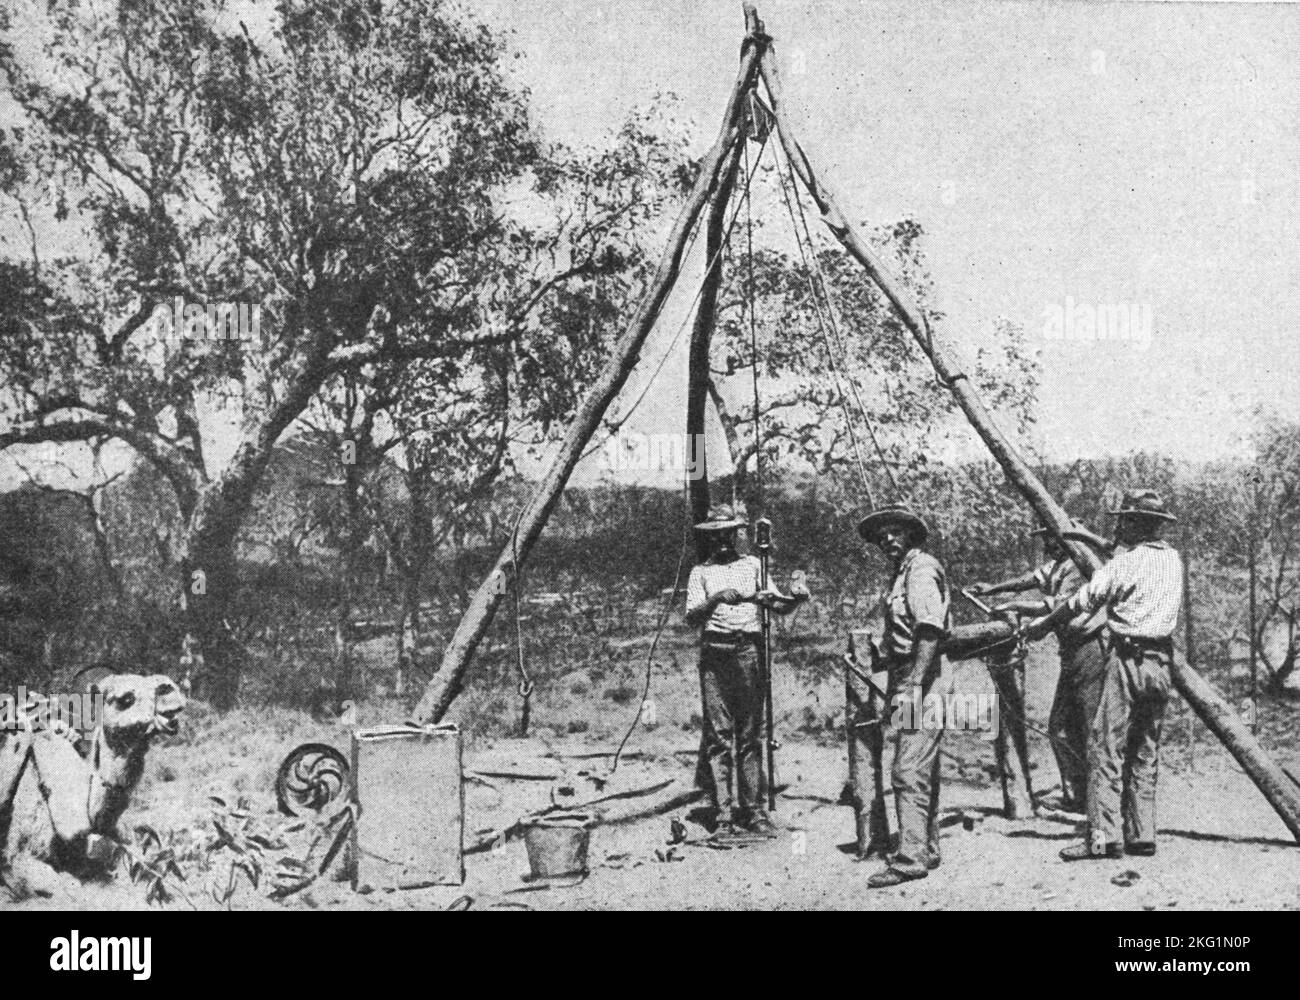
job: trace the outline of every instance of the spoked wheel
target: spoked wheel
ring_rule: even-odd
[[[275,785],[276,796],[280,810],[290,816],[307,816],[326,812],[330,806],[342,797],[347,781],[349,766],[344,754],[329,744],[309,743],[295,748],[284,760],[279,769]]]

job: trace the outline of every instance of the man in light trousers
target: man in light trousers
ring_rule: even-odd
[[[1088,836],[1084,843],[1066,848],[1060,855],[1066,861],[1153,855],[1156,850],[1156,795],[1161,727],[1168,699],[1173,651],[1172,638],[1182,604],[1182,562],[1178,552],[1159,537],[1164,524],[1176,521],[1156,492],[1145,489],[1128,492],[1117,511],[1117,542],[1130,547],[1097,571],[1081,589],[1055,612],[1030,624],[1026,634],[1037,639],[1066,618],[1104,608],[1107,615],[1107,655],[1101,700],[1089,735]]]

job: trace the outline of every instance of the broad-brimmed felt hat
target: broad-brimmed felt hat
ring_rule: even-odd
[[[865,540],[879,545],[879,534],[884,527],[891,524],[904,524],[913,530],[923,543],[928,536],[928,526],[922,518],[904,505],[892,504],[874,510],[861,520],[858,526],[858,533]]]
[[[1118,509],[1108,511],[1111,515],[1124,516],[1147,517],[1174,522],[1178,519],[1168,511],[1160,495],[1152,489],[1135,489],[1125,493]]]
[[[744,511],[728,506],[718,506],[710,508],[706,520],[694,525],[694,529],[701,532],[733,530],[747,526],[747,521]]]

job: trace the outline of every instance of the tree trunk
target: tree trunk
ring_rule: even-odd
[[[1083,573],[1089,577],[1101,565],[1096,555],[1085,545],[1063,538],[1069,518],[991,418],[965,373],[952,360],[947,346],[933,331],[910,295],[890,276],[867,243],[856,233],[825,188],[818,182],[805,155],[792,134],[784,101],[775,54],[769,46],[761,58],[761,73],[769,91],[780,140],[788,158],[822,215],[825,224],[888,298],[1004,472],[1038,516],[1043,525],[1063,544]],[[1186,663],[1176,657],[1172,674],[1176,686],[1208,727],[1249,774],[1294,835],[1300,842],[1300,791],[1276,763],[1269,759],[1246,725],[1216,691]]]
[[[235,705],[242,671],[242,656],[227,626],[237,577],[233,539],[227,538],[224,528],[210,527],[201,521],[191,538],[188,552],[180,562],[188,631],[197,639],[203,666],[202,673],[196,680],[195,690],[220,711],[227,711]]]
[[[236,703],[244,655],[226,626],[237,585],[236,536],[252,505],[257,487],[273,455],[276,443],[285,429],[302,413],[324,380],[328,359],[328,339],[318,336],[298,370],[269,412],[247,414],[241,441],[223,474],[217,480],[201,484],[189,480],[176,469],[171,477],[186,526],[186,546],[181,561],[183,595],[191,633],[198,640],[204,667],[200,684],[214,708],[225,712]],[[203,592],[198,592],[196,574],[202,574]]]
[[[760,47],[751,36],[743,47],[739,73],[728,102],[718,139],[705,158],[695,184],[669,236],[668,243],[650,287],[630,325],[615,346],[611,356],[569,428],[553,464],[527,504],[518,523],[517,544],[510,540],[470,602],[444,655],[438,673],[429,684],[413,713],[419,722],[440,721],[461,689],[464,674],[475,649],[493,620],[511,564],[525,562],[586,444],[637,362],[640,351],[678,275],[687,237],[718,180],[728,152],[739,139],[739,120],[744,94],[756,78]]]
[[[124,591],[121,576],[113,560],[106,527],[103,516],[103,501],[104,491],[103,487],[97,487],[82,495],[87,516],[93,535],[96,550],[103,570],[118,600],[122,599]]]
[[[355,461],[344,465],[344,500],[347,522],[342,533],[342,562],[343,578],[340,582],[336,612],[336,654],[334,687],[338,701],[355,700],[360,694],[352,647],[352,620],[357,601],[362,574],[361,561],[361,526],[363,522],[360,493],[361,487],[360,450]]]
[[[727,443],[732,465],[732,480],[733,492],[738,496],[745,496],[748,484],[747,463],[749,457],[757,452],[756,440],[746,444],[741,441],[738,429],[739,420],[729,409],[715,382],[710,378],[708,382],[708,393],[713,402]]]
[[[186,541],[180,563],[188,629],[198,641],[204,666],[198,689],[219,711],[227,711],[235,705],[243,666],[243,652],[227,627],[240,577],[237,572],[236,541],[238,531],[252,504],[256,488],[268,464],[285,419],[282,412],[280,418],[263,425],[238,448],[224,476],[200,489],[191,511],[181,510],[186,523]]]
[[[1294,670],[1297,658],[1296,633],[1296,613],[1293,609],[1286,612],[1288,637],[1287,644],[1287,650],[1282,663],[1272,676],[1270,683],[1270,690],[1272,694],[1279,696],[1286,695],[1285,684]]]

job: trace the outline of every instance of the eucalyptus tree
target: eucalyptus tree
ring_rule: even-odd
[[[551,154],[507,70],[508,50],[500,38],[439,0],[284,0],[244,22],[209,0],[93,5],[54,0],[0,11],[0,69],[11,123],[0,132],[0,199],[6,243],[0,267],[0,449],[116,438],[169,483],[181,525],[178,593],[205,658],[207,694],[221,708],[235,701],[242,659],[226,618],[238,580],[235,543],[276,445],[325,387],[351,376],[368,385],[384,369],[426,365],[457,387],[469,368],[510,364],[523,382],[564,361],[575,387],[590,365],[565,358],[571,333],[584,349],[599,342],[602,304],[636,281],[641,259],[629,234],[681,180],[670,149],[633,142],[652,169],[639,184],[620,176],[602,187],[598,164]],[[586,226],[543,230],[575,190],[582,196]],[[536,389],[558,413],[571,388]],[[258,323],[229,336],[239,306]],[[552,339],[545,324],[558,318],[574,324]]]

